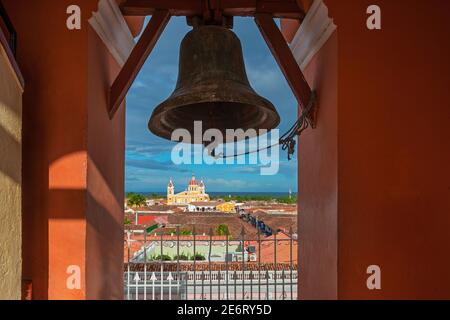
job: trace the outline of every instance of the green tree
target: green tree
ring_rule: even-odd
[[[201,261],[205,261],[206,259],[206,257],[202,254],[198,253],[190,257],[190,260]]]
[[[250,201],[273,202],[288,204],[295,204],[297,203],[297,199],[296,195],[294,195],[290,198],[287,196],[281,196],[261,195],[231,195],[231,197],[226,197],[226,201],[246,202]],[[222,199],[222,201],[224,197],[218,196],[211,196],[212,201],[213,200],[218,200]]]
[[[186,229],[184,229],[180,231],[180,235],[184,236],[188,236],[192,235],[192,230]]]
[[[164,254],[161,256],[162,255],[158,255],[154,257],[153,258],[152,260],[158,261],[156,260],[168,261],[172,261],[172,258],[168,255]],[[162,256],[162,260],[161,258]]]
[[[127,202],[128,206],[133,207],[137,207],[144,206],[146,203],[146,197],[140,194],[134,193],[133,194],[132,192],[127,194]]]
[[[179,255],[180,256],[175,255],[173,259],[174,260],[178,260],[185,261],[189,260],[189,256],[185,253],[184,252]]]
[[[220,224],[217,228],[216,232],[217,234],[217,235],[221,236],[225,236],[229,234],[229,230],[227,225],[223,224]]]

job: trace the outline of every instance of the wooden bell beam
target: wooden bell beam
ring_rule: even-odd
[[[290,48],[277,25],[270,14],[255,14],[255,21],[258,26],[260,31],[269,47],[279,66],[283,73],[299,104],[303,110],[307,107],[313,97],[313,93],[292,53]],[[314,105],[308,117],[314,128],[315,126],[315,120],[316,108]]]
[[[109,116],[112,118],[124,100],[126,95],[146,60],[152,51],[165,28],[170,19],[170,15],[169,10],[165,9],[161,10],[158,9],[153,12],[152,17],[138,42],[133,49],[129,57],[111,87],[109,93]]]
[[[207,0],[125,0],[120,6],[122,13],[126,16],[141,16],[152,15],[155,10],[160,9],[169,10],[170,14],[174,16],[203,16],[205,5],[210,6],[212,10],[220,11],[223,16],[241,16],[243,17],[254,16],[259,13],[267,13],[277,18],[282,18],[303,19],[305,15],[305,10],[299,6],[296,0]]]

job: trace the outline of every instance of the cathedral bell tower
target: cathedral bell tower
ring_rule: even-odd
[[[174,185],[172,179],[172,177],[169,181],[167,189],[167,200],[168,204],[172,204],[174,201]]]
[[[205,186],[203,180],[200,181],[199,190],[200,194],[205,194]]]

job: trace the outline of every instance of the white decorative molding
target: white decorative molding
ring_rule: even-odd
[[[328,14],[328,9],[322,0],[315,0],[312,5],[296,34],[291,44],[291,49],[298,63],[303,71],[317,52],[319,51],[336,29],[336,26]]]
[[[93,12],[93,16],[89,19],[89,23],[97,33],[120,66],[123,66],[128,58],[135,44],[135,42],[131,32],[121,12],[116,0],[100,0],[99,3],[97,12]]]

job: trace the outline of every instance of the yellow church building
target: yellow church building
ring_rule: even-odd
[[[205,185],[202,179],[198,185],[198,183],[194,175],[189,182],[187,190],[176,194],[174,192],[174,184],[171,178],[167,188],[167,204],[169,205],[184,204],[188,204],[194,202],[206,202],[211,200],[208,194],[206,194]]]

